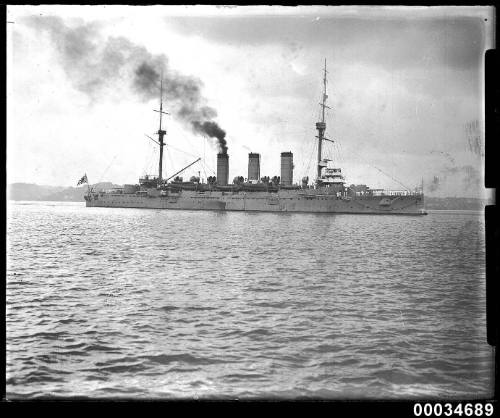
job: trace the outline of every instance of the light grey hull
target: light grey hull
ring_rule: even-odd
[[[420,215],[425,214],[423,207],[423,197],[419,195],[385,196],[359,196],[355,198],[347,198],[308,192],[300,193],[296,191],[281,191],[277,193],[257,192],[229,192],[213,191],[200,193],[200,192],[184,190],[178,193],[173,193],[163,196],[132,194],[114,194],[108,193],[94,194],[86,198],[86,206],[93,207],[148,208],[153,209],[249,211],[284,212],[329,213],[403,214],[408,215]]]

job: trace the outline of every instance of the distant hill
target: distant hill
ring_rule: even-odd
[[[7,193],[8,200],[21,201],[84,201],[84,195],[87,190],[87,186],[75,187],[51,186],[40,185],[25,183],[14,183],[9,185],[8,184]],[[101,182],[92,186],[96,190],[108,189],[121,186],[108,182]]]
[[[57,186],[48,186],[32,184],[24,183],[13,183],[8,186],[7,191],[7,195],[9,200],[44,200],[43,198],[50,195],[58,192],[66,188]]]
[[[438,197],[425,197],[425,208],[429,210],[484,210],[485,205],[494,204],[494,201],[490,201],[486,199],[471,198],[455,197],[448,197],[444,198]]]

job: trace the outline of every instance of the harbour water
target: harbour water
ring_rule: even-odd
[[[56,397],[149,398],[299,398],[358,399],[473,398],[493,396],[493,349],[486,343],[484,218],[482,212],[432,211],[426,217],[177,211],[104,208],[85,208],[84,203],[9,202],[7,229],[6,370],[8,398]]]

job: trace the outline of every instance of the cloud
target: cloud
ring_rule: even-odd
[[[448,18],[438,17],[425,18],[421,17],[391,17],[389,12],[386,17],[369,18],[337,17],[326,16],[316,19],[309,16],[250,16],[202,17],[198,16],[186,17],[170,17],[165,19],[167,27],[185,35],[197,36],[228,45],[262,46],[268,44],[278,44],[296,53],[313,45],[326,51],[335,50],[335,55],[342,56],[344,59],[377,63],[383,67],[389,63],[396,68],[410,68],[416,66],[444,66],[460,70],[476,68],[482,56],[482,48],[484,41],[484,27],[481,17],[454,17],[452,13]]]
[[[58,52],[62,66],[75,88],[89,96],[93,100],[125,83],[135,95],[145,101],[159,97],[160,79],[163,79],[163,87],[167,98],[179,119],[183,121],[194,131],[216,139],[221,152],[227,152],[226,133],[213,119],[217,116],[217,111],[206,104],[206,100],[202,94],[203,82],[197,78],[181,74],[170,67],[168,58],[162,54],[152,54],[144,46],[138,45],[124,37],[112,37],[104,38],[100,35],[99,24],[90,23],[69,27],[61,18],[54,16],[32,16],[21,19],[30,27],[40,32],[48,33]]]
[[[325,55],[328,61],[328,136],[338,142],[324,148],[352,182],[388,188],[389,178],[369,166],[374,165],[409,186],[419,183],[423,174],[426,186],[437,176],[441,195],[460,194],[479,183],[483,133],[465,122],[477,119],[482,127],[481,53],[486,43],[479,19],[450,17],[419,19],[401,14],[394,18],[366,16],[362,8],[358,15],[339,18],[333,15],[250,16],[244,13],[227,19],[219,16],[164,18],[165,8],[138,19],[136,10],[149,8],[130,8],[121,15],[107,9],[107,15],[79,16],[81,7],[73,7],[71,17],[51,17],[31,22],[28,28],[18,16],[14,30],[13,49],[13,78],[12,125],[19,129],[7,140],[16,153],[9,152],[9,171],[23,182],[46,175],[47,183],[59,184],[77,164],[76,176],[81,176],[81,166],[96,178],[119,150],[121,166],[106,173],[106,179],[119,183],[134,181],[145,158],[141,154],[150,141],[140,139],[148,126],[157,126],[157,115],[142,103],[159,98],[159,74],[175,75],[179,83],[168,82],[168,137],[168,143],[199,156],[202,142],[191,134],[197,128],[212,129],[211,120],[221,124],[231,140],[231,176],[244,174],[247,164],[247,151],[261,152],[263,174],[279,175],[279,152],[294,152],[295,180],[304,175],[314,176],[316,132],[313,125],[317,122],[322,87],[321,72]],[[29,112],[31,145],[24,146],[26,112]],[[175,155],[173,163],[166,158],[166,168],[174,170],[185,162]],[[193,107],[197,110],[199,124],[192,124],[189,116]],[[207,149],[208,163],[215,164],[215,154]],[[462,167],[454,174],[444,168]],[[41,168],[38,174],[32,172],[35,163]],[[340,146],[343,159],[332,147]],[[59,158],[61,164],[46,164]],[[29,14],[39,13],[28,7]],[[434,149],[448,154],[435,154]],[[89,107],[87,97],[94,101]]]

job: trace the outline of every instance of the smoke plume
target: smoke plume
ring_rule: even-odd
[[[435,175],[430,183],[429,190],[432,192],[436,191],[439,187],[439,177]]]
[[[463,190],[467,191],[480,188],[482,184],[482,177],[480,171],[476,167],[469,165],[462,165],[464,166],[445,167],[427,183],[429,184],[429,191],[432,192],[437,191],[446,182],[448,178],[460,178],[461,176]]]
[[[218,139],[219,143],[220,152],[226,154],[227,152],[227,144],[225,138],[226,133],[215,122],[211,121],[206,121],[202,123],[198,121],[193,121],[192,124],[194,129],[199,132],[204,133],[211,137],[215,137]]]
[[[217,117],[217,110],[206,105],[206,100],[202,94],[203,82],[198,78],[184,75],[170,68],[168,58],[162,54],[152,54],[145,47],[138,45],[123,37],[111,37],[103,38],[98,24],[93,23],[70,27],[64,23],[61,18],[53,16],[33,16],[24,19],[24,23],[37,30],[48,33],[58,52],[62,67],[75,88],[84,93],[93,101],[107,92],[125,86],[141,100],[146,101],[159,98],[160,79],[163,79],[164,96],[168,106],[175,116],[194,132],[216,139],[220,152],[227,153],[226,133],[213,119]]]

